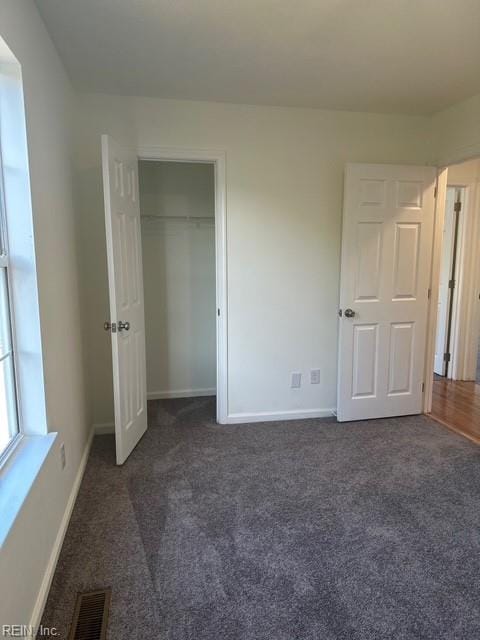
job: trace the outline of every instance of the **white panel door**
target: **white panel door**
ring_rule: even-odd
[[[435,349],[434,372],[439,375],[445,375],[445,365],[444,356],[446,350],[448,319],[448,315],[451,291],[449,287],[450,276],[451,277],[454,241],[454,224],[455,214],[454,210],[455,198],[455,187],[447,188],[445,212],[441,259],[437,325],[436,345]]]
[[[118,465],[123,463],[147,429],[145,338],[140,216],[138,196],[138,164],[136,154],[120,146],[105,134],[102,138],[102,157],[104,192],[110,307],[115,417],[116,459]]]
[[[421,413],[422,401],[429,285],[433,239],[435,168],[427,167],[359,164],[349,164],[346,168],[343,225],[340,304],[338,397],[337,416],[340,421],[385,417]]]

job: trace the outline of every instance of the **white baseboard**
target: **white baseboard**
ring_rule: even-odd
[[[236,424],[260,422],[277,421],[319,418],[332,417],[334,414],[334,409],[310,409],[306,410],[295,410],[279,412],[238,413],[235,413],[227,415],[226,424]]]
[[[108,422],[110,423],[97,423],[92,425],[93,432],[95,435],[99,435],[114,434],[115,432],[115,426],[113,422]]]
[[[31,616],[30,625],[31,628],[37,628],[40,624],[60,553],[79,490],[82,481],[89,455],[94,433],[92,429],[82,456],[79,466],[58,531],[43,578],[34,608]]]
[[[147,392],[147,400],[160,399],[164,399],[183,398],[205,396],[216,396],[216,388],[205,388],[203,389],[193,389],[179,390],[159,391],[155,391]]]

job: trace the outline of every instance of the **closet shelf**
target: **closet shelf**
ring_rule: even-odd
[[[151,220],[174,221],[181,221],[196,222],[209,221],[214,222],[215,220],[214,216],[203,216],[205,217],[197,216],[171,216],[149,215],[141,215],[141,219]]]

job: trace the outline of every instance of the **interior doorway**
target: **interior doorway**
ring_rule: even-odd
[[[216,395],[216,292],[215,269],[215,176],[213,163],[139,160],[139,193],[142,245],[145,321],[147,400]]]
[[[458,277],[463,258],[461,254],[461,241],[464,217],[462,211],[465,201],[465,187],[447,186],[441,257],[440,277],[438,301],[437,328],[434,373],[439,376],[447,378],[452,378],[452,354],[455,344],[454,340],[458,313]]]
[[[446,186],[444,206],[443,232],[437,236],[436,249],[439,253],[439,277],[437,284],[438,306],[435,339],[435,354],[433,376],[431,415],[446,426],[479,443],[480,439],[480,389],[479,382],[480,287],[480,159],[473,159],[446,167]]]

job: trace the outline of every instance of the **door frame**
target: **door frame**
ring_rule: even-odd
[[[228,331],[228,298],[226,220],[226,151],[218,149],[192,149],[157,146],[140,145],[137,149],[138,160],[199,163],[205,163],[214,165],[215,193],[215,253],[216,275],[216,412],[217,422],[221,424],[227,424],[228,408]]]
[[[431,411],[433,392],[434,368],[437,328],[438,306],[441,264],[441,256],[445,215],[445,207],[447,183],[447,168],[438,168],[437,173],[436,196],[435,204],[433,244],[429,291],[430,295],[427,320],[427,339],[424,370],[425,374],[424,385],[424,404],[423,409],[426,414]]]
[[[447,177],[447,188],[453,188],[461,192],[461,205],[460,216],[458,222],[458,230],[456,251],[455,280],[455,286],[450,304],[452,308],[449,348],[452,355],[450,365],[447,370],[447,379],[461,379],[463,375],[460,370],[460,362],[463,358],[463,349],[462,344],[464,342],[461,330],[464,318],[464,313],[462,313],[462,308],[465,297],[465,267],[464,263],[467,239],[466,234],[468,227],[470,210],[469,203],[469,185],[448,184],[448,175]]]
[[[437,316],[443,228],[445,216],[445,206],[448,177],[448,166],[465,162],[469,160],[480,159],[480,140],[473,144],[455,149],[434,163],[437,167],[437,193],[435,211],[435,219],[430,286],[430,302],[427,323],[427,340],[425,368],[425,374],[424,413],[430,413],[432,408],[434,373],[435,344],[437,328]],[[468,346],[472,341],[473,333],[480,320],[480,310],[473,303],[466,312],[466,319],[464,343],[468,352]],[[480,207],[480,182],[476,185],[466,184],[466,200],[465,215],[471,214],[472,206],[478,211]],[[480,259],[477,265],[473,265],[470,282],[466,283],[462,297],[469,299],[475,292],[480,291]],[[480,215],[476,216],[475,234],[471,251],[472,262],[480,249]],[[464,327],[462,322],[457,323],[456,334],[453,338],[458,359],[458,336],[462,331]],[[452,365],[452,371],[457,375],[461,375],[461,366],[458,361]],[[465,217],[464,230],[464,238],[467,233],[468,225]],[[463,367],[469,367],[468,356],[464,360]]]
[[[474,380],[476,371],[476,356],[478,348],[479,322],[480,318],[478,295],[480,289],[478,251],[480,251],[480,182],[470,182],[460,186],[464,191],[464,202],[461,207],[464,209],[463,226],[459,258],[460,262],[459,266],[455,333],[453,345],[453,355],[452,378],[460,380]]]

